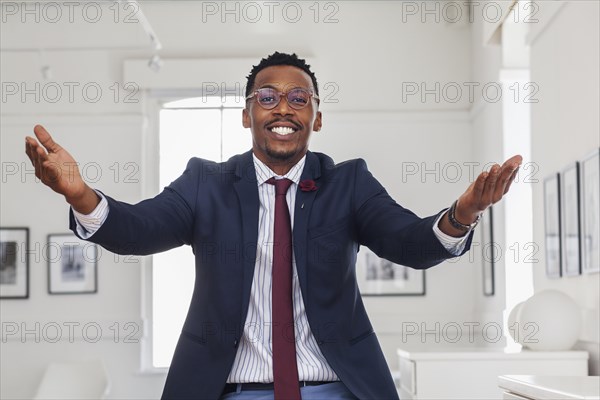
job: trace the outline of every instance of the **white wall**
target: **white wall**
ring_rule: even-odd
[[[542,178],[561,170],[570,163],[581,159],[587,154],[600,146],[600,126],[598,116],[599,104],[599,60],[600,38],[599,25],[600,6],[598,2],[566,2],[531,43],[531,77],[540,87],[540,102],[532,106],[532,143],[533,161],[539,165]],[[549,279],[545,276],[545,255],[541,253],[540,264],[534,271],[535,290],[556,289],[564,292],[576,300],[581,309],[584,323],[579,346],[591,352],[590,372],[595,375],[600,374],[599,361],[599,274]],[[541,179],[533,188],[534,216],[534,240],[538,243],[544,243],[543,195],[543,183]]]

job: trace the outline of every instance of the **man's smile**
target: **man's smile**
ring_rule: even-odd
[[[270,131],[282,136],[286,136],[295,132],[296,132],[296,129],[288,127],[277,126],[270,129]]]
[[[274,134],[276,138],[281,139],[285,138],[290,137],[301,129],[298,123],[293,122],[289,121],[276,121],[266,125],[266,130]]]

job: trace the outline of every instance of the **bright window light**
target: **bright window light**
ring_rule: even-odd
[[[180,100],[164,104],[160,112],[159,139],[160,153],[160,188],[167,186],[183,172],[189,159],[195,157],[218,161],[225,161],[234,155],[247,151],[251,148],[251,133],[241,126],[243,99],[236,97],[229,98],[213,97],[199,97]],[[153,256],[152,285],[153,300],[152,333],[152,365],[157,368],[169,366],[189,305],[192,294],[195,276],[194,257],[189,245],[168,251]]]

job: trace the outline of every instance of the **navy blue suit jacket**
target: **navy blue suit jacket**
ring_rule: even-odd
[[[184,173],[156,197],[131,205],[107,197],[110,209],[107,220],[89,240],[117,254],[147,255],[185,244],[191,245],[195,255],[196,280],[190,307],[172,362],[163,393],[164,399],[216,399],[220,396],[233,363],[247,314],[257,248],[259,197],[252,155],[250,150],[221,164],[196,158],[190,160]],[[340,379],[360,399],[397,399],[397,393],[381,349],[365,310],[357,285],[355,264],[360,244],[367,246],[378,255],[395,263],[421,269],[431,267],[452,256],[435,237],[432,227],[437,215],[422,219],[396,203],[368,170],[364,160],[358,159],[336,164],[325,154],[308,152],[301,180],[314,179],[318,191],[297,191],[293,238],[297,269],[309,325],[323,354]],[[76,228],[71,213],[71,229]]]

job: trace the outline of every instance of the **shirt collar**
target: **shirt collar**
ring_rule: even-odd
[[[256,174],[257,182],[259,186],[266,182],[269,178],[276,177],[277,179],[286,178],[290,180],[295,184],[299,184],[302,172],[303,171],[306,159],[306,154],[283,176],[277,174],[269,168],[269,167],[256,157],[257,156],[253,153],[253,157]]]

